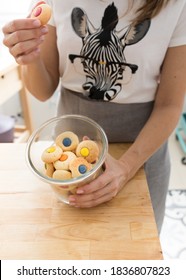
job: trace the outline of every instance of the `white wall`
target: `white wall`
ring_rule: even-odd
[[[3,36],[2,31],[2,26],[10,20],[21,17],[26,17],[28,13],[30,2],[31,4],[31,0],[7,0],[3,1],[3,5],[1,2],[0,13],[0,49],[2,46],[2,40]]]
[[[3,5],[1,5],[0,14],[12,14],[14,17],[17,14],[25,14],[28,10],[29,6],[31,2],[31,0],[5,0],[7,1],[3,1]]]
[[[47,120],[56,116],[56,110],[58,94],[58,91],[56,91],[56,93],[48,100],[44,102],[41,102],[39,101],[31,95],[29,95],[29,100],[32,118],[33,128],[35,129],[37,128],[43,123]]]

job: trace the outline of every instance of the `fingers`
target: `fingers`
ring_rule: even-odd
[[[69,201],[70,205],[75,207],[86,208],[94,207],[102,203],[110,201],[113,197],[115,197],[117,193],[116,188],[111,185],[113,184],[110,184],[103,188],[94,192],[87,194],[80,195],[76,195],[70,196]]]
[[[98,177],[88,184],[78,188],[75,195],[71,195],[69,198],[70,205],[77,207],[86,208],[93,207],[105,202],[109,201],[116,196],[119,191],[121,190],[128,180],[127,172],[121,162],[108,155],[105,164],[105,171]]]
[[[41,26],[40,22],[39,20],[27,19],[23,19],[19,20],[15,20],[9,23],[3,27],[4,38],[3,42],[5,46],[9,47],[9,52],[13,55],[18,64],[26,64],[32,62],[39,54],[39,48],[40,44],[44,41],[45,36],[48,32],[48,30],[47,26]]]
[[[117,185],[116,180],[112,180],[108,175],[102,174],[104,175],[100,176],[91,183],[78,190],[77,189],[77,194],[75,195],[70,196],[69,199],[70,205],[77,207],[87,208],[96,206],[104,202],[106,202],[110,200],[117,195],[118,189]]]
[[[16,39],[13,40],[13,37],[12,40],[13,41],[17,41],[17,43],[13,44],[12,45],[9,49],[10,53],[16,58],[20,57],[19,56],[24,54],[25,55],[29,54],[30,52],[35,50],[44,40],[44,36],[42,35],[38,38],[33,38],[25,40],[20,41]],[[10,40],[11,42],[11,37]]]
[[[83,136],[83,141],[85,140],[89,140],[91,139],[87,136]]]
[[[30,50],[30,52],[23,53],[18,55],[19,56],[14,56],[17,63],[21,65],[26,65],[32,62],[38,57],[39,57],[40,52],[40,48],[34,47],[34,49],[32,50]]]
[[[8,22],[2,29],[2,30],[5,35],[10,34],[17,31],[22,30],[27,30],[40,27],[41,25],[40,21],[36,19],[27,18],[25,19],[18,19]]]

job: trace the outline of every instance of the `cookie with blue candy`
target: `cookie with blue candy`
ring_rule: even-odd
[[[63,151],[74,151],[77,147],[77,146],[79,143],[79,139],[77,135],[73,132],[69,131],[66,131],[58,135],[55,141],[56,145],[61,147]]]
[[[85,158],[81,157],[77,157],[77,158],[70,162],[69,166],[70,172],[71,170],[72,176],[73,178],[78,177],[83,175],[87,172],[92,169],[92,164],[88,162],[87,161]]]

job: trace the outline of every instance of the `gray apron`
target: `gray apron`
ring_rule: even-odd
[[[94,120],[102,126],[107,135],[109,142],[132,142],[134,141],[148,119],[153,109],[154,102],[127,104],[122,104],[92,100],[85,97],[81,94],[72,92],[66,89],[63,89],[59,99],[57,114],[59,116],[66,114],[77,114],[84,115]],[[170,171],[170,162],[167,141],[160,148],[144,165],[151,198],[156,221],[159,233],[163,222],[165,207],[165,201],[169,183]]]

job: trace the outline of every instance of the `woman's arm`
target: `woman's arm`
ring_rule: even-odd
[[[129,149],[121,158],[120,160],[128,164],[129,166],[129,178],[131,178],[139,168],[139,167],[143,165],[150,156],[156,152],[156,151],[168,138],[177,125],[182,110],[184,99],[186,92],[186,46],[180,46],[178,47],[173,47],[168,49],[162,68],[160,84],[156,96],[155,101],[154,108],[150,117],[146,124],[142,130],[134,143]]]
[[[30,92],[34,96],[41,101],[44,101],[52,96],[59,83],[59,60],[57,47],[56,42],[56,31],[55,27],[48,26],[48,33],[45,38],[44,42],[41,44],[40,51],[38,58],[31,63],[22,66],[22,76],[25,84],[27,88]]]
[[[182,111],[183,102],[186,90],[186,46],[181,46],[177,47],[173,47],[168,49],[163,65],[161,75],[161,80],[156,95],[154,108],[150,117],[135,141],[128,150],[118,161],[109,155],[106,161],[106,169],[104,173],[92,182],[89,184],[79,188],[76,195],[70,196],[70,204],[79,207],[91,207],[107,201],[113,198],[130,179],[134,176],[137,171],[157,150],[168,138],[176,126]]]

